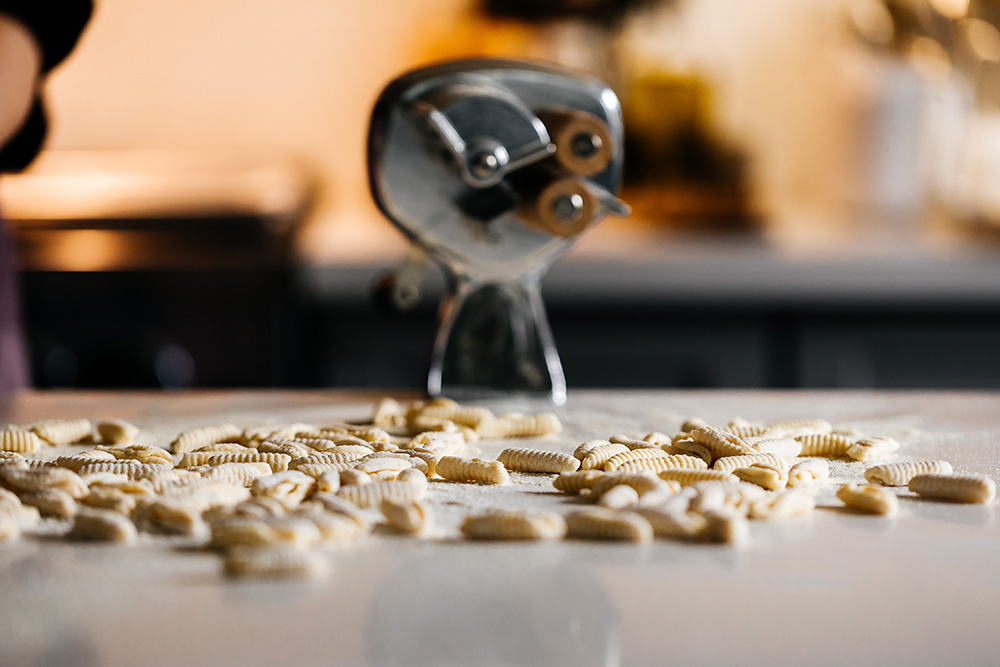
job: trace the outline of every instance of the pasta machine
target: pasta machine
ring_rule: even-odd
[[[428,258],[440,263],[449,278],[449,289],[443,301],[428,379],[428,393],[464,397],[499,392],[545,393],[558,405],[566,400],[566,382],[541,299],[540,281],[550,266],[607,215],[628,215],[629,208],[615,196],[623,167],[623,127],[619,101],[602,81],[535,64],[500,60],[463,60],[428,67],[404,74],[387,85],[374,106],[368,141],[368,166],[371,191],[380,210],[413,243],[391,286],[391,300],[402,309],[416,302]]]

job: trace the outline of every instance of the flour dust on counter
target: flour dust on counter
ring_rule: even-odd
[[[332,421],[317,413],[314,420],[259,424],[229,414],[224,422],[186,425],[179,433],[160,434],[123,420],[49,419],[6,427],[0,438],[0,542],[39,535],[131,545],[141,543],[219,552],[224,575],[236,578],[322,578],[340,552],[366,541],[409,539],[427,542],[596,540],[646,544],[653,539],[748,548],[754,544],[755,525],[798,521],[817,510],[886,517],[898,515],[900,501],[993,504],[994,480],[978,474],[953,474],[950,463],[908,458],[906,444],[884,433],[868,433],[807,414],[769,422],[736,418],[714,422],[688,415],[677,427],[641,432],[631,424],[607,420],[607,432],[594,433],[595,421],[571,420],[574,431],[584,422],[586,434],[567,433],[557,413],[497,413],[481,405],[463,405],[445,398],[400,402],[389,398],[377,401],[368,419]],[[513,437],[531,446],[503,447]]]

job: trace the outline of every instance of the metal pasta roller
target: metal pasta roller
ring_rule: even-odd
[[[555,404],[565,403],[566,385],[541,298],[539,282],[550,266],[585,232],[609,214],[627,216],[629,208],[615,196],[622,170],[623,124],[616,94],[598,80],[532,64],[497,60],[465,60],[424,68],[401,76],[387,86],[374,107],[368,142],[368,169],[373,198],[383,212],[414,244],[396,276],[390,297],[400,308],[416,302],[428,257],[442,264],[450,279],[450,290],[443,303],[428,381],[428,393],[464,397],[497,392],[547,393]]]

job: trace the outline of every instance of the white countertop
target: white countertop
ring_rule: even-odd
[[[376,533],[369,541],[329,554],[333,573],[321,582],[234,582],[223,579],[218,557],[165,538],[152,538],[132,547],[71,544],[45,537],[0,545],[0,665],[253,664],[439,665],[880,664],[990,664],[1000,650],[994,615],[1000,595],[1000,531],[995,506],[963,506],[914,500],[904,491],[899,515],[891,519],[853,515],[834,508],[831,492],[820,495],[818,511],[806,517],[752,525],[752,542],[742,549],[658,541],[644,546],[566,542],[550,544],[472,544],[451,539],[464,512],[494,503],[569,510],[569,498],[547,491],[548,479],[516,474],[511,486],[467,493],[447,488],[428,495],[446,532],[441,540],[419,541]],[[813,392],[592,392],[571,392],[568,406],[558,409],[567,429],[544,446],[569,451],[584,439],[618,433],[670,432],[691,415],[722,423],[738,415],[755,421],[812,416],[903,441],[900,458],[939,457],[950,460],[957,471],[1000,476],[1000,394]],[[0,398],[0,420],[17,423],[43,417],[122,417],[134,421],[160,442],[183,428],[226,418],[240,425],[309,419],[365,418],[373,395],[330,391],[112,394],[31,393]],[[864,464],[834,464],[836,481],[860,478]],[[541,409],[544,404],[516,400],[486,404],[493,409]],[[482,454],[495,456],[504,443],[483,443]]]

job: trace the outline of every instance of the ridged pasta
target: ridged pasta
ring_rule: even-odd
[[[802,455],[802,444],[793,438],[781,437],[782,438],[767,437],[748,439],[747,444],[754,452],[764,454],[771,454],[779,458],[786,460],[792,460]]]
[[[617,485],[627,485],[633,488],[640,497],[659,488],[662,483],[653,473],[643,471],[636,473],[621,472],[605,473],[603,477],[596,481],[590,489],[591,497],[598,499],[605,493]]]
[[[613,456],[605,462],[603,469],[607,472],[613,472],[626,462],[655,458],[681,461],[681,459],[673,459],[675,455],[671,455],[659,448],[653,448],[649,449],[640,449],[630,450]],[[693,457],[686,457],[687,461],[699,460]]]
[[[586,441],[577,446],[573,453],[574,457],[582,461],[592,452],[600,446],[611,444],[610,441],[601,439],[595,439],[593,440]]]
[[[248,462],[236,463],[226,463],[215,466],[209,466],[202,472],[202,476],[207,479],[221,481],[240,486],[249,486],[258,478],[273,474],[268,464],[260,462]]]
[[[205,465],[218,465],[223,463],[240,462],[260,462],[267,463],[271,468],[273,472],[280,472],[286,470],[291,459],[288,455],[283,454],[258,452],[254,450],[249,452],[240,452],[216,454],[208,458]]]
[[[908,483],[909,490],[921,496],[963,503],[992,503],[996,496],[995,482],[986,476],[972,475],[920,474],[911,478]]]
[[[509,482],[509,475],[501,462],[497,461],[486,461],[478,459],[468,459],[451,456],[443,456],[436,464],[436,473],[444,479],[451,481],[487,484],[505,484]]]
[[[67,445],[79,442],[92,436],[92,423],[86,419],[69,420],[59,419],[49,419],[27,424],[24,428],[33,432],[44,441],[50,445],[57,446]]]
[[[476,429],[480,436],[487,438],[501,438],[538,437],[559,432],[562,427],[561,422],[554,413],[541,413],[526,415],[511,413],[497,416],[480,424]]]
[[[939,474],[948,475],[953,472],[951,463],[941,460],[918,460],[873,466],[867,469],[864,474],[865,479],[870,482],[882,484],[888,486],[906,486],[914,476],[924,474]]]
[[[824,433],[799,436],[794,439],[801,444],[800,456],[833,458],[844,457],[853,443],[850,438],[832,433]]]
[[[740,438],[734,435],[725,433],[710,427],[702,427],[691,431],[690,436],[694,441],[706,447],[712,453],[713,459],[723,457],[744,455],[756,453]]]
[[[532,473],[557,473],[576,471],[580,466],[580,461],[571,455],[553,451],[525,448],[507,448],[500,453],[498,460],[509,471],[516,471]]]
[[[225,422],[187,430],[180,433],[171,444],[171,451],[175,454],[185,454],[206,445],[239,439],[242,434],[242,430],[233,424]]]
[[[360,507],[378,507],[383,501],[388,500],[399,502],[416,502],[424,496],[425,486],[409,482],[385,481],[360,485],[342,486],[337,492],[337,496],[344,498]]]
[[[663,480],[673,480],[678,482],[685,486],[704,481],[723,481],[736,482],[740,480],[731,473],[722,470],[708,469],[682,469],[676,468],[662,471],[658,473],[658,477]]]
[[[567,493],[579,493],[584,490],[590,490],[594,484],[607,474],[599,470],[582,470],[573,472],[566,472],[559,474],[557,478],[553,481],[553,486],[558,490]]]
[[[786,466],[787,464],[781,459],[772,454],[751,454],[747,455],[721,458],[714,462],[711,469],[722,470],[728,472],[732,472],[738,468],[742,468],[747,467],[755,463],[769,463],[779,466]]]
[[[9,452],[26,453],[33,453],[39,451],[45,444],[42,439],[32,432],[27,430],[6,429],[0,432],[0,450]]]
[[[599,444],[588,450],[581,462],[580,466],[580,470],[603,469],[604,464],[613,457],[630,451],[624,444],[605,442]]]

